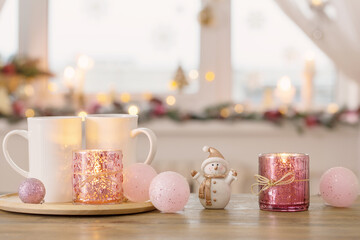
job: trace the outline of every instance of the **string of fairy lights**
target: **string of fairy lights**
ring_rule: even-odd
[[[68,94],[67,97],[71,98],[75,105],[79,105],[77,101],[85,95],[84,90],[86,79],[86,74],[94,65],[94,60],[88,56],[83,54],[77,57],[76,66],[66,66],[63,72],[63,79],[62,84]],[[127,113],[137,115],[140,113],[140,108],[136,103],[128,104],[133,101],[131,93],[125,92],[117,94],[115,89],[117,88],[113,82],[111,91],[106,93],[102,92],[96,94],[95,97],[97,103],[103,106],[111,105],[115,101],[128,105],[127,109]],[[195,69],[190,70],[186,77],[181,66],[179,66],[175,77],[169,81],[168,88],[169,91],[181,91],[188,83],[187,77],[191,81],[195,81],[199,79],[199,71]],[[60,88],[56,82],[49,81],[47,88],[50,93],[54,93],[58,92]],[[164,100],[168,106],[174,106],[177,102],[176,96],[172,95],[167,95]],[[204,78],[207,82],[212,82],[215,78],[215,74],[212,70],[205,73]],[[153,98],[153,94],[150,92],[146,92],[141,95],[142,101],[149,101]],[[87,113],[84,106],[76,106],[81,110],[77,111],[79,116],[85,116]],[[33,117],[35,113],[34,109],[30,108],[25,111],[25,117]],[[222,112],[225,114],[226,110]]]
[[[116,93],[116,88],[113,84],[110,92],[105,93],[101,92],[96,94],[91,98],[96,101],[89,104],[84,93],[84,89],[87,72],[94,66],[94,60],[86,55],[81,55],[77,58],[76,66],[68,66],[64,69],[62,83],[65,88],[65,93],[58,92],[60,88],[56,82],[48,81],[47,88],[50,93],[58,93],[66,98],[66,106],[53,108],[41,107],[34,107],[24,108],[21,99],[13,102],[12,106],[13,114],[4,114],[0,113],[0,117],[6,118],[10,121],[17,121],[27,117],[55,115],[77,115],[85,118],[88,114],[105,113],[126,113],[139,116],[140,121],[148,121],[159,118],[166,118],[179,122],[191,120],[200,121],[212,120],[233,121],[251,120],[258,121],[266,121],[277,124],[288,121],[292,122],[299,130],[303,127],[323,126],[331,128],[339,124],[358,125],[360,111],[341,108],[335,103],[331,103],[321,111],[296,110],[292,105],[296,90],[292,84],[291,79],[286,76],[280,78],[270,98],[264,91],[264,98],[266,102],[261,110],[252,108],[249,104],[241,103],[222,103],[204,108],[203,111],[195,112],[180,110],[180,106],[174,93],[159,97],[150,92],[141,93],[141,100],[128,92]],[[215,81],[215,71],[207,71],[200,77],[199,71],[194,69],[185,74],[180,65],[173,80],[169,80],[168,91],[180,91],[188,85],[187,78],[191,81],[202,79],[209,83]],[[313,79],[315,63],[313,58],[306,58],[304,74],[310,84]],[[26,84],[20,89],[27,99],[35,95],[35,90],[31,84]],[[274,96],[281,104],[276,107],[271,107]],[[311,103],[311,94],[307,94],[306,103]],[[309,84],[304,89],[310,93]]]

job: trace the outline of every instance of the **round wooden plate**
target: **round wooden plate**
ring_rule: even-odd
[[[19,198],[17,193],[13,193],[0,196],[0,209],[6,211],[13,212],[30,214],[53,215],[117,215],[139,213],[144,212],[151,211],[155,209],[151,202],[137,203],[127,202],[119,204],[103,205],[75,205],[71,203],[55,203],[33,204],[27,204],[22,202]]]

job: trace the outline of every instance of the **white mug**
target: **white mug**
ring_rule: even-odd
[[[148,137],[150,144],[150,150],[145,161],[146,164],[151,164],[155,155],[157,147],[156,136],[150,129],[144,128],[137,128],[138,120],[138,115],[118,114],[96,114],[92,115],[88,115],[85,120],[86,138],[86,149],[121,149],[123,154],[123,163],[125,167],[132,163],[136,163],[136,142],[134,138],[139,134],[143,133]]]
[[[33,117],[27,119],[28,123],[28,131],[24,130],[13,130],[6,135],[3,141],[3,150],[6,160],[15,171],[27,178],[36,178],[42,181],[46,188],[45,202],[67,202],[72,201],[72,151],[81,148],[82,138],[82,122],[81,117]],[[8,140],[13,135],[19,135],[28,139],[29,151],[29,171],[25,171],[15,164],[11,158],[8,151]]]

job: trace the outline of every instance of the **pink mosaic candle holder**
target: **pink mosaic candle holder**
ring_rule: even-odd
[[[78,151],[74,151],[73,156],[73,203],[78,204],[105,204],[120,203],[123,198],[123,189],[122,185],[123,181],[123,175],[122,152],[119,150],[82,150]]]
[[[307,154],[295,153],[271,153],[267,154],[263,154],[259,155],[259,173],[258,177],[259,193],[259,206],[261,210],[293,212],[298,211],[304,211],[308,210],[309,204],[309,157]]]

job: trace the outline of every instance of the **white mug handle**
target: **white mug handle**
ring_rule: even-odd
[[[17,165],[15,163],[10,156],[10,155],[7,148],[8,148],[8,142],[9,138],[13,135],[19,135],[28,140],[28,132],[25,130],[13,130],[6,134],[6,135],[4,138],[2,146],[3,147],[3,151],[5,158],[11,167],[17,172],[23,176],[27,178],[28,178],[29,174],[30,173],[22,169]]]
[[[150,143],[150,150],[147,157],[146,161],[143,163],[150,165],[152,162],[156,153],[157,149],[157,140],[156,136],[153,131],[147,128],[136,128],[138,129],[133,129],[130,134],[132,138],[137,136],[137,135],[141,133],[145,134],[148,138]]]

